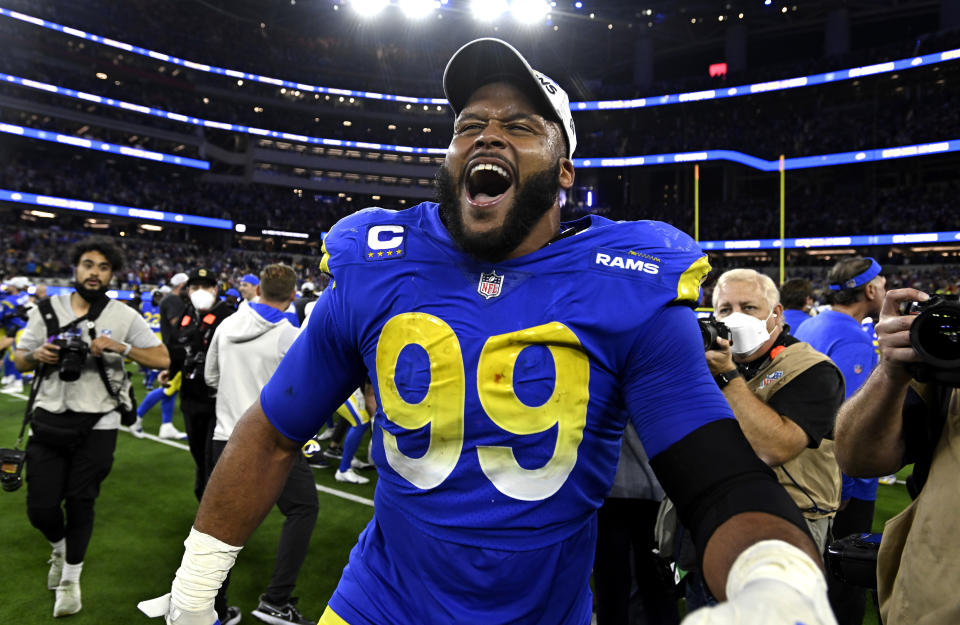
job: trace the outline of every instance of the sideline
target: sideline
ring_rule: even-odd
[[[374,501],[371,499],[315,483],[315,488],[319,492],[371,507],[374,507]],[[175,441],[160,438],[155,435],[149,434],[145,432],[143,438],[149,440],[185,451],[189,451],[189,447],[182,443]],[[25,401],[30,398],[22,393],[4,392],[1,394],[20,399]],[[129,433],[131,432],[127,426],[120,426],[119,430]]]

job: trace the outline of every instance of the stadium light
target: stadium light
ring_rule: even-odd
[[[356,13],[365,18],[373,17],[380,13],[388,4],[390,0],[351,0],[351,5]]]
[[[498,18],[509,9],[507,0],[471,0],[470,9],[475,19],[482,21],[492,21]]]
[[[523,24],[532,24],[544,20],[546,16],[550,11],[548,3],[544,0],[514,0],[511,9],[511,13],[516,21]]]
[[[422,19],[431,15],[433,11],[439,8],[440,4],[439,0],[399,0],[399,7],[407,18],[412,19]]]

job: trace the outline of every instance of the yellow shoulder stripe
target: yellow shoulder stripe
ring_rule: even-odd
[[[333,611],[328,605],[319,620],[318,625],[350,625],[350,624]]]
[[[700,287],[703,281],[711,269],[708,258],[705,254],[696,260],[683,272],[678,281],[676,302],[686,302],[699,303],[700,295]]]

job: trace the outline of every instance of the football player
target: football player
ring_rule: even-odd
[[[309,324],[238,425],[208,485],[170,594],[141,606],[177,625],[214,623],[213,597],[243,544],[272,506],[301,445],[368,375],[377,395],[373,452],[378,471],[374,518],[361,534],[320,625],[393,625],[420,623],[588,625],[593,607],[589,581],[596,539],[596,511],[613,481],[625,418],[631,418],[663,486],[696,540],[706,581],[723,603],[688,616],[690,623],[833,624],[818,554],[795,504],[750,448],[705,363],[695,312],[701,281],[709,269],[706,257],[691,237],[662,222],[615,222],[593,215],[561,224],[559,196],[573,186],[576,136],[566,93],[502,40],[478,39],[461,48],[448,63],[442,83],[456,118],[453,137],[438,177],[438,201],[397,212],[373,208],[345,217],[326,237],[322,268],[334,277],[328,294],[318,300]]]

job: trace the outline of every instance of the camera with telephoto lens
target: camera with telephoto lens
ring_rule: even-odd
[[[911,345],[923,362],[911,365],[911,369],[916,379],[921,382],[934,381],[940,382],[953,386],[960,386],[960,303],[957,296],[946,296],[936,295],[923,302],[908,302],[901,304],[900,313],[917,315],[912,324],[909,332]]]
[[[23,481],[22,472],[26,456],[26,451],[16,449],[0,448],[0,486],[4,491],[11,492],[15,491],[21,487]]]
[[[59,377],[62,381],[69,382],[76,381],[80,377],[84,364],[89,353],[89,347],[82,338],[78,330],[72,330],[62,334],[51,342],[60,347],[58,365]]]
[[[717,343],[717,338],[722,338],[729,341],[731,337],[730,329],[723,323],[713,317],[707,318],[699,318],[698,322],[702,336],[703,341],[704,351],[719,349],[721,348]]]

